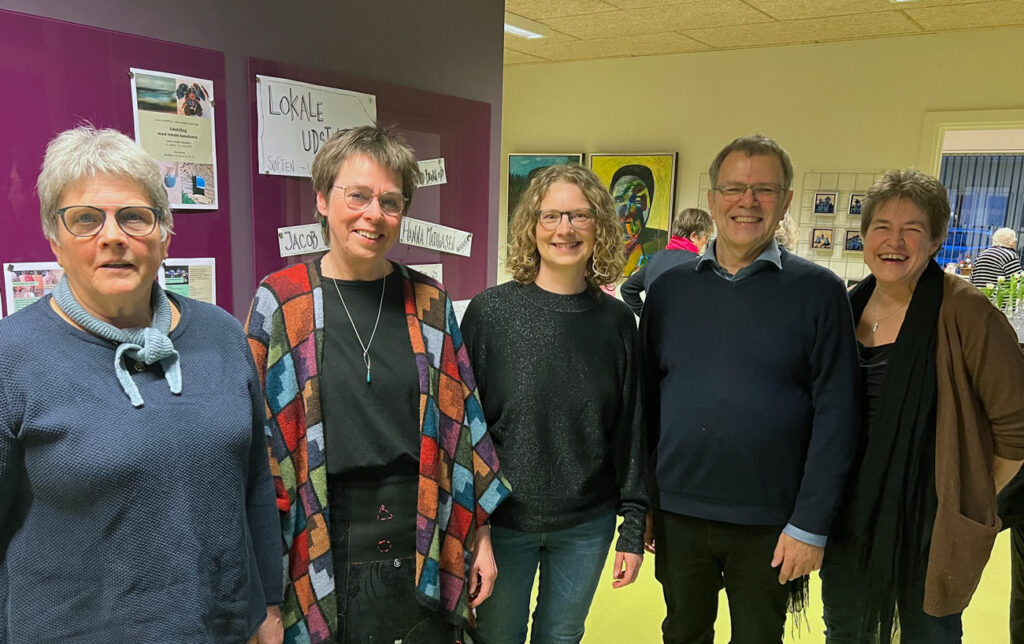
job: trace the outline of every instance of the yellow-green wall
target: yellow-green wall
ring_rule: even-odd
[[[918,163],[926,112],[1024,108],[1024,29],[1010,28],[852,42],[568,63],[506,66],[503,95],[501,226],[498,275],[501,281],[508,152],[678,152],[676,207],[706,203],[706,197],[697,195],[699,177],[722,145],[741,134],[758,131],[775,138],[792,154],[798,192],[803,172],[871,172]]]

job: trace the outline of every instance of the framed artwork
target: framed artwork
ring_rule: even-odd
[[[507,213],[507,226],[506,230],[510,230],[513,215],[522,195],[535,175],[543,169],[553,165],[576,163],[583,164],[584,153],[552,153],[546,154],[516,153],[508,155]]]
[[[813,211],[816,214],[834,214],[838,197],[838,193],[834,192],[820,192],[814,194]]]
[[[590,154],[590,167],[610,191],[623,231],[626,262],[623,276],[628,276],[643,267],[654,254],[664,249],[668,241],[668,231],[674,208],[677,152],[644,154]]]
[[[845,234],[844,251],[863,251],[863,239],[862,241],[860,230],[846,230]]]
[[[848,214],[853,215],[860,215],[862,210],[862,206],[865,195],[864,193],[852,193],[850,196],[848,208]]]
[[[834,228],[813,228],[811,238],[811,249],[831,249],[833,246],[834,232]]]

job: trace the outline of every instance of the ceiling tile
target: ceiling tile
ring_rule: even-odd
[[[848,17],[822,18],[750,25],[744,25],[709,29],[687,30],[684,33],[715,48],[737,48],[857,39],[915,33],[920,33],[919,29],[898,11],[892,11],[858,15],[852,19]]]
[[[610,38],[634,38],[636,34],[643,34],[653,29],[674,31],[769,21],[768,17],[739,0],[696,0],[681,4],[623,10],[569,18],[554,18],[543,22],[559,31],[583,39]]]
[[[919,0],[906,4],[895,4],[887,0],[746,0],[746,2],[774,18],[780,20],[791,20],[888,11],[895,9],[899,10],[911,7],[934,6],[975,3],[980,0]]]
[[[530,47],[529,52],[533,55],[551,60],[563,61],[678,53],[706,50],[707,46],[679,34],[669,33],[642,34],[629,39],[617,38],[600,39],[559,43],[542,44]]]
[[[925,29],[931,31],[993,27],[1024,24],[1024,1],[1011,1],[987,2],[957,6],[938,7],[926,8],[908,7],[903,10]]]
[[[545,18],[588,14],[616,10],[615,6],[601,0],[505,0],[505,10],[510,13],[537,21],[540,21]]]
[[[696,1],[694,0],[604,0],[607,2],[619,8],[626,9],[630,9],[661,6],[670,5],[677,5]]]
[[[542,62],[545,60],[538,57],[505,48],[504,53],[503,61],[505,65],[512,64]]]
[[[528,43],[545,42],[564,42],[577,40],[577,38],[555,31],[552,31],[542,39],[528,39],[516,36],[506,33],[504,35],[504,47],[522,51],[524,46]]]

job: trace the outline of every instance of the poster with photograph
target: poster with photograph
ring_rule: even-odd
[[[28,262],[4,264],[5,307],[8,316],[15,313],[32,304],[52,291],[60,281],[63,275],[63,269],[55,262]]]
[[[214,90],[212,81],[140,69],[131,68],[131,81],[136,141],[157,160],[172,210],[212,210],[218,208],[218,188],[216,180],[216,157],[214,119]]]
[[[833,248],[834,230],[833,228],[813,228],[811,238],[811,249],[829,249]]]
[[[676,172],[676,153],[626,155],[608,154],[590,154],[590,164],[592,169],[610,191],[623,232],[626,263],[623,276],[628,276],[643,267],[652,256],[666,247],[668,240],[668,227],[673,215]]]
[[[850,251],[863,252],[863,241],[860,230],[846,230],[845,234],[844,251]]]
[[[165,290],[180,295],[212,304],[216,304],[216,285],[215,258],[169,258],[164,260],[158,275],[158,281]]]
[[[834,192],[822,192],[820,193],[815,193],[814,197],[813,212],[816,214],[834,214],[836,211],[836,205],[838,198],[838,193]]]
[[[864,198],[866,197],[866,193],[852,193],[850,196],[848,208],[848,214],[853,215],[861,215]]]

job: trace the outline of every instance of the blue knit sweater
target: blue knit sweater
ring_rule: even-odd
[[[663,273],[650,287],[641,324],[641,337],[647,353],[648,422],[654,432],[649,444],[655,449],[657,502],[662,509],[683,515],[745,525],[790,525],[814,535],[828,535],[855,449],[858,424],[858,369],[852,314],[842,281],[832,272],[782,250],[782,270],[770,265],[735,282],[721,278],[708,264],[699,268],[696,258]]]
[[[116,380],[113,365],[115,345],[74,328],[52,311],[48,297],[0,322],[0,642],[14,644],[127,642],[138,643],[244,642],[263,620],[267,603],[281,602],[282,575],[280,531],[265,447],[261,388],[240,323],[219,308],[170,294],[181,312],[180,324],[169,334],[180,354],[184,386],[181,396],[171,394],[158,365],[132,375],[146,403],[135,409]]]

